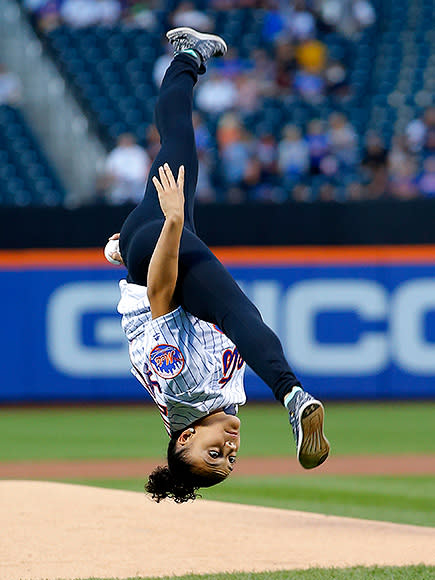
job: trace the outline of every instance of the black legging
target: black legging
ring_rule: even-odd
[[[164,219],[152,178],[158,175],[158,167],[167,162],[176,176],[180,165],[185,165],[185,225],[180,243],[179,270],[176,292],[176,300],[184,309],[200,319],[216,324],[234,343],[247,364],[259,375],[272,390],[276,398],[282,402],[285,395],[295,385],[299,383],[286,360],[279,340],[269,327],[265,325],[258,310],[244,294],[229,273],[204,243],[196,236],[193,218],[194,199],[198,172],[198,161],[192,122],[193,88],[197,80],[198,66],[192,57],[182,53],[175,57],[164,78],[156,107],[156,122],[161,138],[161,148],[150,171],[143,201],[128,216],[121,229],[120,249],[128,270],[128,281],[146,286],[148,265],[161,230]]]

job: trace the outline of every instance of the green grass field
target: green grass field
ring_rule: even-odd
[[[0,439],[9,443],[0,447],[0,461],[71,459],[164,458],[167,441],[158,413],[151,407],[100,407],[1,409],[0,414]],[[429,526],[435,526],[435,476],[336,476],[311,474],[307,475],[287,476],[235,477],[218,486],[202,491],[205,499],[253,504],[339,515]],[[409,404],[327,404],[326,431],[335,455],[399,454],[435,454],[435,432],[434,427],[435,403]],[[294,449],[285,413],[278,405],[251,405],[241,409],[242,431],[241,457],[270,456],[293,456]],[[182,580],[267,580],[383,579],[396,580],[435,579],[435,567],[412,567],[398,568],[363,568],[298,571],[257,574],[186,576]],[[75,483],[142,491],[144,479],[125,479],[121,474],[117,480],[80,480]]]
[[[167,443],[167,438],[159,414],[150,406],[125,407],[39,408],[16,409],[12,408],[0,410],[0,440],[12,442],[0,447],[0,461],[10,461],[30,459],[57,459],[157,458],[164,457]],[[334,455],[383,454],[416,454],[435,453],[435,431],[434,427],[435,403],[395,404],[327,404],[326,433],[331,442]],[[285,411],[278,405],[251,405],[241,408],[242,433],[241,457],[293,455],[294,447]]]
[[[283,571],[259,573],[243,573],[223,574],[201,575],[187,575],[177,577],[177,580],[430,580],[435,578],[435,567],[417,566],[411,566],[407,567],[358,567],[342,569],[335,568]],[[125,580],[156,580],[149,578],[145,578],[130,578]],[[174,577],[167,577],[161,577],[161,580],[174,580]],[[101,580],[92,577],[90,580]]]

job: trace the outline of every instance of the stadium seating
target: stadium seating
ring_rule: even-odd
[[[73,30],[66,27],[58,28],[49,34],[48,41],[63,71],[73,84],[77,94],[87,109],[91,117],[97,117],[100,132],[109,147],[113,145],[115,136],[124,131],[133,131],[143,143],[148,125],[152,120],[156,91],[152,77],[152,71],[156,58],[162,53],[161,40],[164,30],[151,34],[146,31],[124,29],[120,26],[114,29],[100,28],[90,28],[83,30]],[[300,99],[294,99],[290,106],[282,101],[266,100],[264,106],[251,122],[249,129],[277,132],[287,122],[303,123],[315,116],[325,119],[332,110],[342,109],[360,131],[368,121],[368,112],[363,100],[370,88],[370,79],[376,45],[374,32],[369,30],[364,33],[359,41],[355,43],[335,33],[326,33],[322,39],[327,45],[330,57],[342,60],[350,72],[350,80],[355,89],[355,97],[343,105],[330,97],[319,106],[308,105]],[[232,10],[215,13],[216,31],[224,36],[230,44],[236,42],[242,59],[261,43],[262,12],[253,10]]]
[[[62,27],[53,31],[49,36],[49,40],[63,71],[72,82],[77,94],[93,118],[97,120],[100,134],[109,145],[113,145],[115,137],[122,132],[129,131],[135,133],[142,142],[152,118],[155,101],[155,89],[152,79],[152,70],[156,59],[160,52],[160,35],[153,36],[146,32],[137,30],[124,30],[120,27],[114,30],[105,28],[93,28],[82,30],[74,30]]]
[[[266,98],[258,112],[245,118],[246,128],[256,134],[271,133],[279,137],[284,124],[295,123],[304,129],[311,118],[327,119],[332,111],[344,112],[358,133],[361,155],[366,132],[371,129],[379,133],[388,148],[395,134],[403,133],[408,123],[427,107],[435,86],[430,71],[435,63],[430,48],[434,41],[432,0],[372,0],[378,17],[375,24],[363,30],[351,39],[330,28],[320,26],[318,36],[326,45],[330,58],[341,61],[345,67],[351,91],[345,100],[329,95],[318,104],[309,103],[294,95],[282,98]],[[73,29],[62,25],[46,35],[46,45],[85,110],[92,125],[108,148],[113,147],[117,136],[126,131],[134,133],[141,144],[145,145],[148,128],[152,120],[157,91],[152,76],[155,60],[163,53],[162,38],[168,25],[168,14],[178,3],[174,0],[167,0],[161,10],[155,13],[158,23],[153,32],[127,27],[122,23],[114,27],[96,27]],[[213,11],[206,0],[193,2],[200,10],[206,10],[214,19],[216,32],[223,35],[230,45],[237,46],[241,58],[247,58],[258,46],[272,51],[262,34],[266,11],[258,9],[237,9]],[[339,188],[355,178],[355,169],[340,174]],[[325,179],[317,176],[310,181],[315,196]],[[42,202],[45,198],[59,201],[61,195],[39,193],[35,198]],[[216,118],[206,116],[211,134],[215,134]],[[23,180],[21,191],[26,191],[27,182],[21,175],[17,177]],[[221,182],[216,174],[215,183]]]
[[[403,133],[406,126],[412,119],[420,115],[425,107],[431,104],[431,96],[434,90],[434,80],[431,74],[435,61],[430,57],[431,49],[434,45],[435,35],[433,28],[433,0],[399,0],[395,2],[379,2],[382,19],[382,26],[379,31],[376,59],[374,63],[373,90],[372,100],[368,103],[371,114],[369,127],[380,131],[388,145],[391,141],[393,135]]]
[[[0,205],[17,205],[21,206],[32,205],[57,205],[62,203],[65,193],[59,181],[20,111],[7,105],[0,105]]]

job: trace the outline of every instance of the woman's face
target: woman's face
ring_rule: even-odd
[[[235,416],[219,411],[204,418],[192,427],[185,430],[178,439],[177,446],[183,446],[196,473],[203,474],[212,472],[220,474],[226,478],[233,470],[240,444],[240,420]]]

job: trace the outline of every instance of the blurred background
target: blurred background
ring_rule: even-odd
[[[298,375],[317,395],[330,399],[429,398],[435,394],[435,144],[435,62],[432,0],[217,0],[189,2],[170,0],[0,0],[0,193],[1,293],[4,309],[0,341],[6,362],[0,394],[1,401],[142,400],[144,395],[129,374],[127,351],[116,312],[117,282],[125,273],[103,262],[101,248],[141,197],[149,168],[160,146],[153,118],[156,95],[172,54],[164,33],[173,26],[187,25],[221,34],[230,46],[227,57],[213,61],[196,89],[194,121],[200,161],[196,214],[200,236],[214,247],[283,342],[285,352]],[[259,379],[248,373],[248,394],[255,398],[271,398]]]

